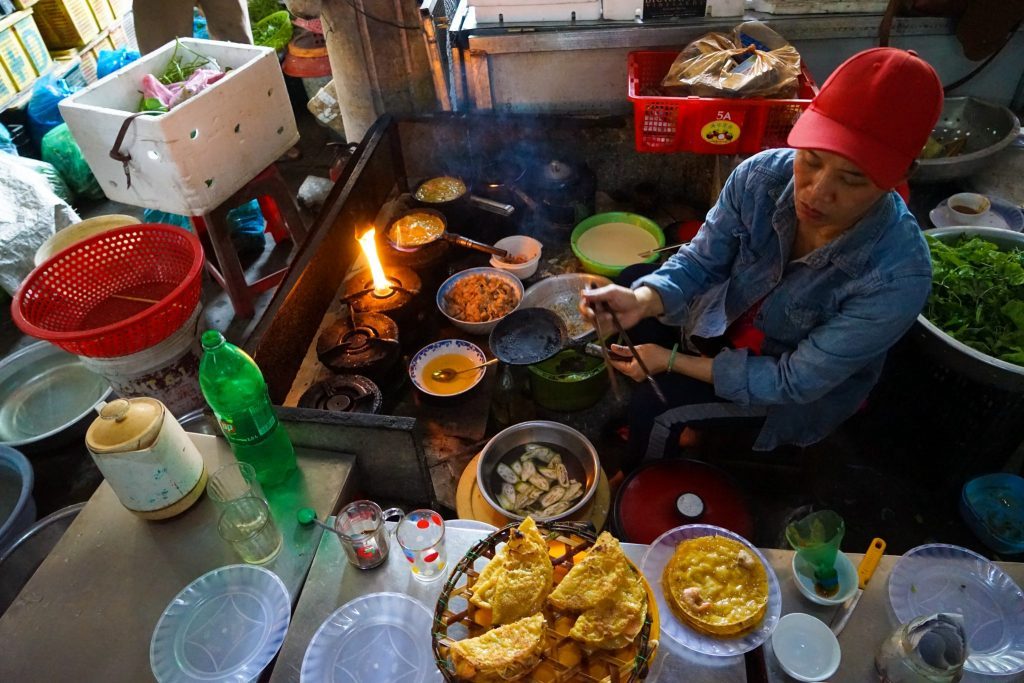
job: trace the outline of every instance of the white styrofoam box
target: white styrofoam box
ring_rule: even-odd
[[[128,189],[122,163],[109,156],[124,121],[138,109],[143,74],[162,74],[176,46],[171,43],[64,99],[58,107],[107,197],[127,204],[193,216],[215,208],[295,144],[299,136],[277,55],[271,48],[189,38],[180,40],[183,46],[214,59],[229,72],[220,81],[163,114],[135,117],[119,149],[130,155],[131,185]]]
[[[887,0],[753,0],[752,10],[774,14],[805,14],[828,13],[879,13],[884,12],[888,4]]]
[[[603,17],[607,20],[613,20],[632,21],[638,17],[643,18],[644,0],[603,0]]]
[[[500,5],[470,6],[467,12],[467,17],[471,22],[475,16],[476,23],[495,23],[502,19],[505,23],[516,23],[542,21],[570,21],[574,14],[577,21],[601,19],[601,0],[588,0],[569,2],[552,2],[542,4],[516,5],[505,3]]]

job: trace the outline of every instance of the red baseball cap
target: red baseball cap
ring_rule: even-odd
[[[865,50],[846,60],[828,78],[808,108],[800,117],[788,136],[788,144],[793,148],[818,149],[839,154],[854,163],[881,189],[893,188],[904,178],[912,163],[919,155],[940,116],[943,105],[943,87],[934,69],[914,52],[888,47]]]

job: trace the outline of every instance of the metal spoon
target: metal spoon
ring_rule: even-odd
[[[441,382],[447,382],[451,381],[459,374],[491,365],[498,362],[499,358],[493,358],[481,364],[460,370],[456,370],[452,368],[444,368],[431,372],[432,379]]]

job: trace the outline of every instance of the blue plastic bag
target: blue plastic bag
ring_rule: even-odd
[[[102,78],[116,71],[140,58],[140,53],[134,50],[130,50],[126,48],[121,48],[113,51],[107,50],[100,51],[97,62],[97,74],[98,78]]]
[[[0,122],[0,152],[6,152],[17,156],[18,154],[17,148],[13,142],[12,138],[9,132],[4,125]]]
[[[31,98],[28,105],[28,120],[30,136],[37,147],[41,147],[41,142],[46,133],[64,122],[58,108],[59,102],[76,90],[70,86],[62,79],[58,80],[52,73],[38,79],[33,87]]]
[[[143,216],[143,223],[158,223],[172,225],[180,227],[190,232],[194,232],[190,217],[171,213],[155,209],[145,209]]]
[[[199,8],[194,8],[193,21],[193,37],[201,39],[210,39],[207,26],[207,21],[204,15],[200,13]]]

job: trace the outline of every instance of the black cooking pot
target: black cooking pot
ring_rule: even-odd
[[[572,227],[595,212],[596,176],[584,163],[563,159],[550,159],[529,170],[527,178],[528,185],[527,192],[536,202],[541,216],[550,223],[559,227]]]

